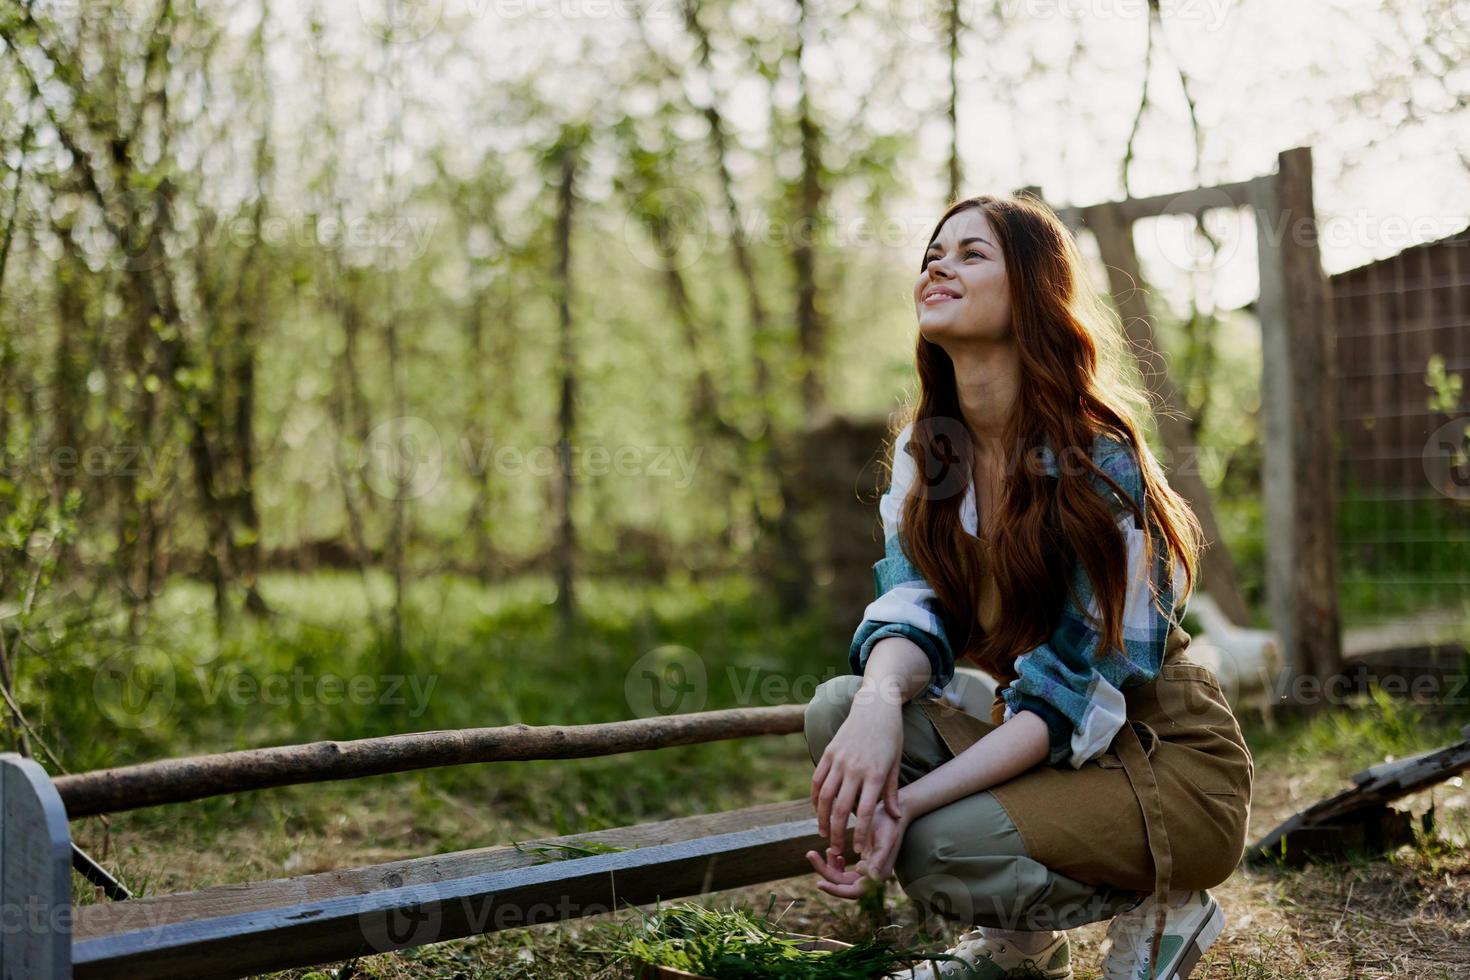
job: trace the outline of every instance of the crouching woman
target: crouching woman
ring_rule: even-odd
[[[1225,925],[1222,908],[1208,890],[1229,878],[1244,852],[1254,762],[1213,672],[1185,656],[1190,637],[1180,626],[1203,535],[1187,503],[1168,486],[1141,435],[1149,404],[1126,371],[1128,352],[1118,321],[1089,289],[1082,261],[1064,224],[1034,198],[985,196],[958,202],[939,220],[916,279],[918,401],[893,441],[890,487],[880,502],[886,554],[874,567],[877,594],[852,640],[849,675],[822,684],[806,712],[806,734],[814,763],[812,798],[827,851],[807,854],[824,892],[852,899],[891,874],[921,907],[968,927],[948,953],[903,976],[1072,977],[1067,929],[1111,918],[1103,970],[1107,979],[1186,978]],[[851,815],[857,865],[847,867],[842,851]],[[958,656],[984,671],[955,673]]]

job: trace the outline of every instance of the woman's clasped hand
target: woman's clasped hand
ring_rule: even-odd
[[[855,696],[851,711],[819,760],[812,780],[811,799],[817,814],[819,833],[830,840],[825,853],[809,851],[806,857],[821,878],[817,888],[840,898],[858,898],[868,889],[870,881],[882,881],[890,876],[910,817],[904,814],[898,782],[903,736],[901,694],[866,685]],[[846,831],[850,814],[856,816],[852,845],[861,861],[849,870],[844,855]]]

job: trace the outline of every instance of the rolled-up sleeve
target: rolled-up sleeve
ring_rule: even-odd
[[[1159,673],[1169,632],[1179,620],[1174,598],[1182,586],[1180,570],[1171,563],[1166,541],[1157,536],[1151,573],[1144,568],[1145,531],[1134,527],[1133,513],[1125,511],[1117,521],[1127,546],[1128,580],[1123,621],[1124,649],[1101,650],[1100,610],[1080,559],[1074,567],[1073,594],[1048,641],[1020,655],[1015,662],[1017,678],[1003,690],[1007,718],[1028,709],[1045,719],[1049,733],[1049,764],[1066,761],[1075,769],[1104,752],[1126,720],[1124,689],[1148,682]],[[1130,449],[1103,457],[1099,464],[1133,499],[1147,519],[1141,470]],[[1095,475],[1092,479],[1099,492],[1115,496]],[[1083,616],[1076,601],[1085,602],[1092,616]],[[1159,595],[1156,600],[1150,587],[1150,577]]]
[[[916,473],[915,464],[905,449],[912,431],[912,425],[903,428],[896,440],[889,488],[880,501],[879,509],[885,536],[885,556],[873,565],[875,600],[865,608],[863,620],[855,632],[849,651],[849,667],[854,674],[862,674],[874,646],[884,638],[902,636],[914,642],[928,656],[932,678],[922,693],[938,697],[954,676],[955,658],[939,606],[938,596],[903,551],[900,523],[903,505]]]

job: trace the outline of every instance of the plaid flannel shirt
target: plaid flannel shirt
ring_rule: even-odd
[[[1123,648],[1101,651],[1100,612],[1081,560],[1074,565],[1072,588],[1092,617],[1084,616],[1071,595],[1048,640],[1016,658],[1017,678],[1001,690],[1007,719],[1027,709],[1044,719],[1049,731],[1048,764],[1068,761],[1074,769],[1104,752],[1127,717],[1122,689],[1146,683],[1158,675],[1169,630],[1181,619],[1188,596],[1176,597],[1183,587],[1182,568],[1169,580],[1167,543],[1156,535],[1153,577],[1160,601],[1152,601],[1143,572],[1144,531],[1134,527],[1134,516],[1105,482],[1089,472],[1088,481],[1112,506],[1128,547],[1129,579],[1124,610]],[[885,538],[885,557],[874,564],[875,599],[866,609],[848,652],[851,672],[861,675],[875,643],[890,636],[905,636],[921,648],[929,659],[932,676],[925,693],[942,698],[954,674],[956,657],[948,638],[950,630],[936,594],[901,549],[899,525],[903,505],[916,474],[914,462],[905,450],[913,427],[907,426],[896,439],[890,488],[879,503]],[[1096,438],[1089,457],[1143,508],[1143,484],[1138,460],[1125,443],[1105,434]],[[971,535],[977,532],[973,484],[962,507],[962,522]],[[1055,451],[1049,441],[1038,454],[1048,476],[1059,477]]]

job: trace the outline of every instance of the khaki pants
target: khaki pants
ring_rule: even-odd
[[[969,924],[1015,930],[1069,929],[1086,923],[1110,918],[1142,901],[1146,892],[1085,883],[1055,871],[1029,855],[1016,824],[994,794],[986,790],[930,812],[909,824],[894,868],[903,890],[926,912]],[[835,678],[821,685],[806,710],[805,733],[814,765],[846,718],[863,678],[854,675]],[[900,783],[912,782],[953,757],[917,702],[903,706],[904,741],[900,767]],[[966,704],[965,709],[979,713],[979,708]],[[989,713],[988,693],[983,711]]]

